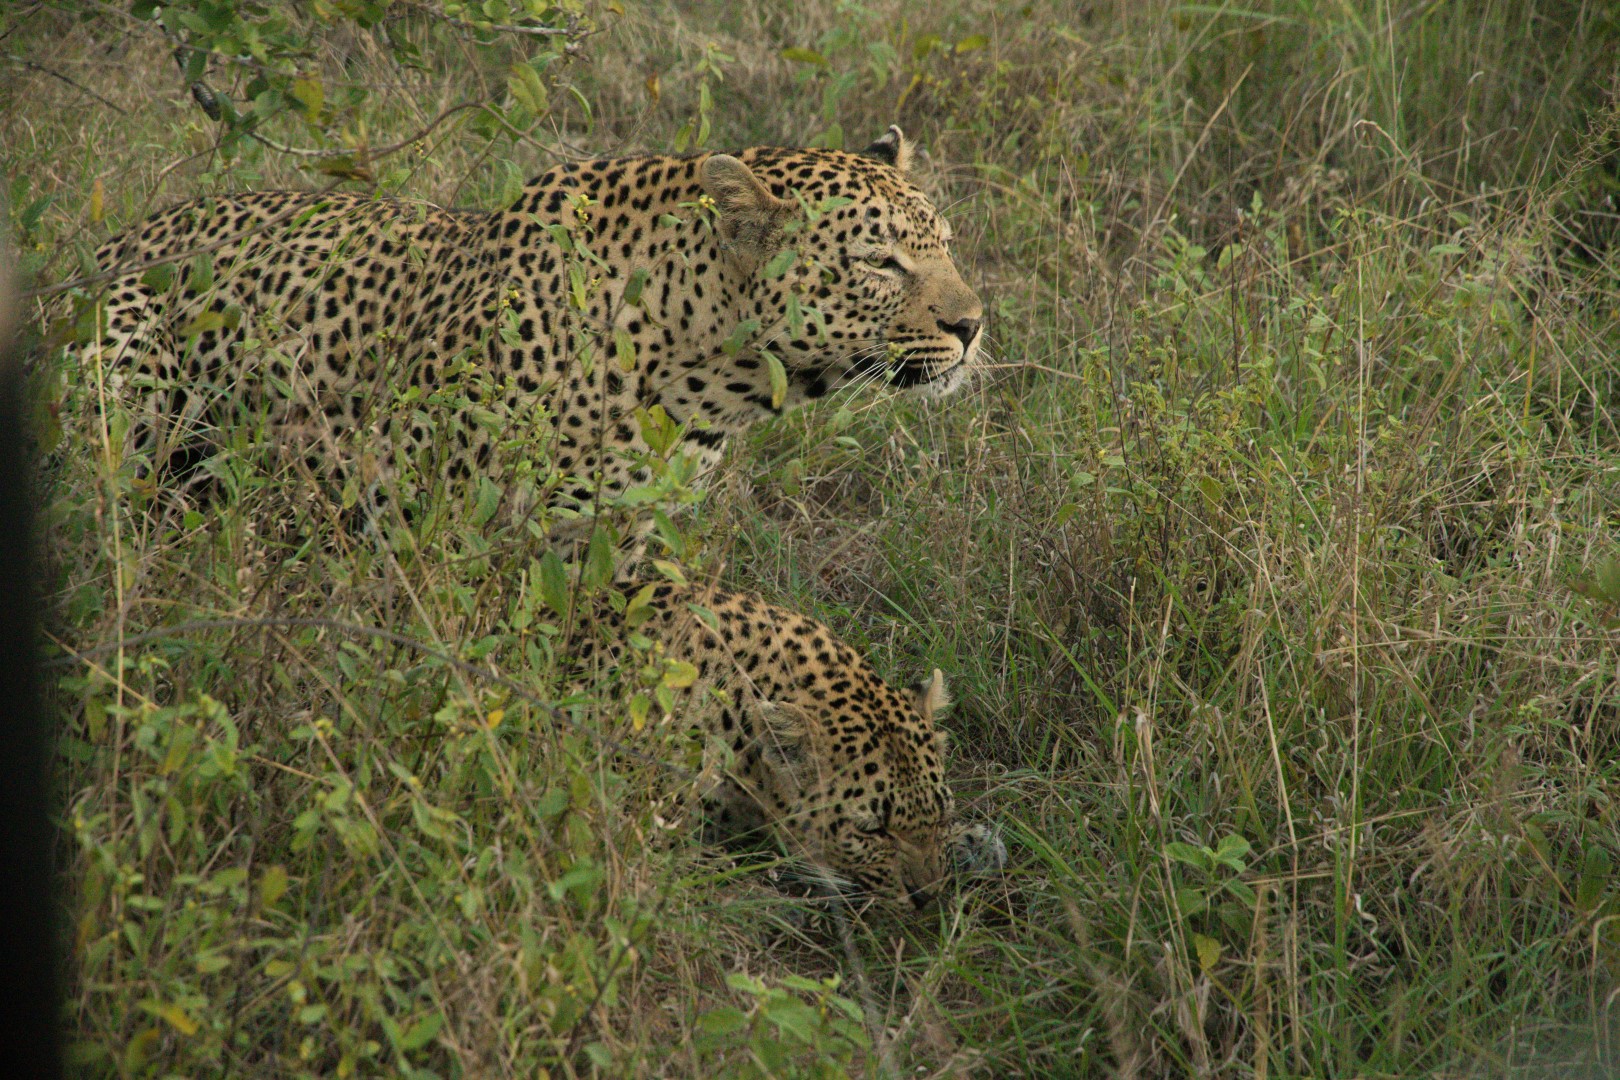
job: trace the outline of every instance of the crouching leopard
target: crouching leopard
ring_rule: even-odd
[[[713,469],[728,437],[756,422],[868,379],[932,396],[956,390],[975,364],[981,341],[982,305],[951,259],[949,225],[908,177],[911,147],[897,127],[861,152],[761,147],[736,152],[606,159],[558,165],[537,178],[505,210],[486,212],[348,194],[268,192],[202,197],[160,213],[101,247],[97,261],[112,275],[99,348],[116,387],[138,416],[131,445],[159,472],[188,473],[226,439],[235,407],[248,394],[262,404],[279,444],[317,447],[326,436],[364,434],[356,454],[320,465],[330,477],[363,460],[375,477],[407,475],[456,483],[489,473],[504,441],[539,431],[552,449],[551,502],[580,512],[647,479],[649,418],[680,435],[693,476]],[[425,425],[417,404],[473,370],[481,378],[451,432]],[[509,512],[534,496],[498,475]]]
[[[729,765],[706,768],[705,810],[715,839],[767,831],[809,870],[809,878],[829,893],[874,898],[902,909],[928,909],[948,882],[999,873],[1006,863],[1006,846],[991,828],[958,820],[944,769],[945,734],[934,723],[948,702],[941,672],[909,694],[888,686],[863,657],[820,623],[747,594],[716,588],[662,583],[645,587],[641,611],[650,612],[635,628],[697,670],[685,717],[729,750]],[[586,667],[598,656],[617,665],[626,628],[609,624],[577,644],[575,660]]]

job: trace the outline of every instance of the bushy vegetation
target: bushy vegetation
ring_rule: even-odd
[[[365,1075],[1610,1076],[1620,1063],[1620,253],[1614,251],[1620,14],[1567,0],[1103,5],[809,1],[792,5],[201,3],[112,5],[62,0],[0,13],[0,144],[10,224],[35,298],[48,517],[73,1054],[94,1075]],[[682,733],[639,721],[617,687],[568,694],[554,652],[568,598],[541,539],[472,510],[361,538],[250,430],[216,467],[213,499],[177,504],[120,465],[121,417],[100,418],[105,373],[60,362],[75,317],[94,312],[93,246],[151,210],[197,192],[331,185],[492,207],[559,157],[626,150],[866,141],[897,120],[928,149],[919,177],[954,222],[963,272],[987,300],[992,358],[972,389],[940,403],[846,395],[762,429],[703,500],[661,530],[683,565],[820,616],[899,681],[938,665],[953,677],[954,780],[962,802],[1001,822],[1014,852],[1009,877],[922,922],[823,926],[760,878],[699,847]],[[655,698],[667,669],[629,677]],[[462,408],[465,386],[420,409]]]

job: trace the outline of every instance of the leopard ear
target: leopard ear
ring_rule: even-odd
[[[881,137],[866,147],[862,152],[866,156],[876,159],[904,174],[909,171],[912,157],[912,143],[907,140],[899,126],[891,125]]]
[[[732,155],[716,153],[706,158],[701,165],[701,179],[705,191],[718,205],[723,215],[767,215],[778,211],[785,205],[783,200],[777,199],[745,163]]]
[[[705,192],[715,203],[719,212],[719,230],[734,254],[748,263],[758,262],[768,255],[766,248],[786,212],[793,204],[775,197],[746,164],[737,158],[726,154],[713,154],[704,160],[701,167],[701,180]]]
[[[931,678],[922,684],[916,692],[916,704],[925,721],[932,722],[938,714],[949,707],[951,703],[946,687],[942,670],[935,668]]]

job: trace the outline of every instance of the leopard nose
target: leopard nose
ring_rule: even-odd
[[[982,324],[981,320],[977,318],[967,318],[954,323],[948,323],[943,320],[937,320],[940,329],[957,337],[962,343],[964,351],[969,348],[979,332]]]

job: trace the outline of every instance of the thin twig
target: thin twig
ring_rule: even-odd
[[[199,245],[182,252],[169,254],[135,263],[122,263],[94,274],[84,275],[51,285],[22,291],[22,299],[43,299],[79,288],[112,280],[162,265],[177,263],[193,256],[219,250],[287,221],[305,207],[294,205],[269,219],[243,231],[226,235],[206,244]],[[373,150],[361,152],[352,150],[334,151],[332,156],[363,153],[367,160],[375,160],[395,153],[426,137],[443,121],[457,112],[484,107],[483,103],[464,103],[445,110],[412,136]],[[335,190],[341,178],[316,193],[325,195]],[[294,148],[271,147],[286,152],[297,153]]]
[[[97,101],[121,115],[128,115],[128,111],[63,73],[24,58],[15,56],[7,56],[3,58],[28,69],[55,78]]]
[[[424,138],[448,117],[462,111],[485,108],[485,102],[466,102],[444,110],[424,127],[412,135],[398,141],[376,149],[358,148],[343,148],[321,149],[294,147],[278,143],[255,131],[247,131],[248,136],[276,152],[309,159],[329,159],[352,156],[369,162],[395,153],[412,145]]]

